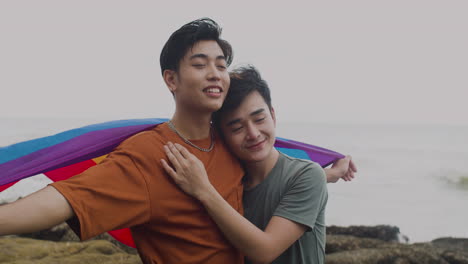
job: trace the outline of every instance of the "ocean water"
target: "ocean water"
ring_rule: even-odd
[[[428,241],[440,237],[450,236],[455,237],[468,237],[468,138],[468,127],[456,126],[412,125],[369,125],[291,124],[278,122],[277,136],[293,139],[328,148],[352,156],[359,170],[352,182],[340,182],[333,184],[328,184],[329,198],[327,209],[327,224],[344,226],[353,225],[374,225],[385,224],[398,226],[402,234],[407,236],[410,242]],[[0,147],[21,141],[49,135],[88,124],[105,121],[101,119],[0,119]],[[0,193],[0,201],[11,201],[41,188],[49,182],[42,174],[23,181]]]
[[[290,138],[296,138],[302,141],[332,149],[345,154],[351,154],[358,167],[358,172],[354,181],[328,184],[329,198],[327,209],[327,223],[338,225],[371,225],[386,224],[399,226],[401,232],[409,238],[410,242],[421,242],[444,236],[461,237],[468,237],[468,127],[418,125],[349,125],[291,124],[278,127],[278,135]]]

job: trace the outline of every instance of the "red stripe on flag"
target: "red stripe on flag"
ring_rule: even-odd
[[[122,229],[110,231],[108,233],[117,240],[126,245],[131,247],[135,248],[136,246],[133,240],[130,229],[129,228],[126,228]]]
[[[45,175],[53,181],[58,181],[67,179],[75,175],[83,172],[87,169],[97,164],[92,160],[88,160],[81,162],[77,163],[64,167],[44,173]]]
[[[14,181],[16,182],[13,182],[0,186],[0,192],[10,187],[19,181]]]

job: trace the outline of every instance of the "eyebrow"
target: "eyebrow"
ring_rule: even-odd
[[[190,56],[189,60],[196,59],[194,58],[199,58],[208,59],[208,55],[202,53],[198,53],[196,54],[195,54],[191,56]],[[216,60],[226,60],[225,56],[221,55],[220,55],[216,57]]]
[[[261,108],[249,114],[249,116],[254,116],[264,112],[266,110],[263,108]],[[237,119],[232,120],[225,125],[227,126],[231,126],[235,124],[240,122],[241,120],[241,118],[237,118]]]

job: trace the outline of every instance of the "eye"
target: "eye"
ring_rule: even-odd
[[[232,133],[235,133],[240,131],[243,127],[241,125],[240,127],[236,127],[231,130]]]
[[[260,123],[265,120],[265,117],[261,118],[255,120],[256,123]]]
[[[222,70],[226,70],[228,68],[226,66],[222,65],[218,65],[217,67]]]
[[[202,64],[192,64],[193,67],[200,68],[202,68],[206,65]]]

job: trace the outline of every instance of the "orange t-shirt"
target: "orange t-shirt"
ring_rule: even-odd
[[[203,162],[211,182],[221,195],[238,211],[242,214],[242,181],[243,171],[238,161],[228,150],[218,135],[216,135],[214,149],[209,152],[202,152],[187,144],[164,123],[151,130],[140,133],[126,140],[109,155],[103,162],[72,178],[52,184],[70,203],[79,221],[78,232],[81,239],[88,239],[106,231],[130,227],[137,248],[144,263],[244,263],[241,254],[225,239],[200,202],[180,190],[161,166],[160,159],[167,159],[162,146],[169,141],[183,145]],[[191,141],[198,146],[208,147],[211,139],[207,139]]]

